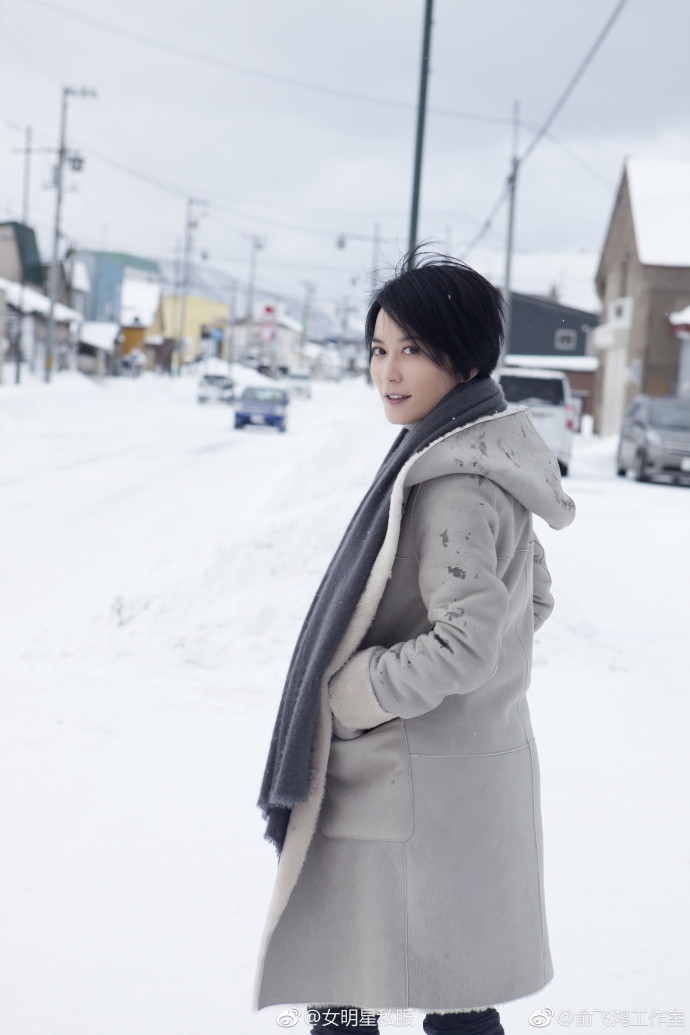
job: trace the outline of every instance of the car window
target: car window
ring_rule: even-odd
[[[204,383],[209,384],[221,385],[224,386],[231,383],[230,379],[224,375],[205,374],[202,379]]]
[[[649,420],[650,425],[670,430],[690,431],[690,406],[670,401],[652,401],[650,405]]]
[[[643,414],[643,403],[639,401],[631,403],[625,418],[626,422],[630,423],[641,420]]]
[[[245,400],[251,400],[263,402],[273,402],[280,403],[285,401],[285,394],[282,390],[278,389],[259,387],[245,389],[242,398]]]
[[[518,376],[511,374],[501,374],[500,383],[507,401],[512,404],[531,402],[541,402],[552,405],[561,405],[564,401],[563,383],[560,378],[556,379]]]

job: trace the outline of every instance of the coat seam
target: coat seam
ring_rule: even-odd
[[[409,992],[409,921],[408,898],[408,882],[407,863],[408,847],[409,841],[402,843],[403,865],[404,897],[405,929],[404,951],[405,957],[405,1004],[408,1008],[410,999]]]
[[[460,758],[491,757],[505,755],[523,750],[535,742],[534,738],[525,742],[525,744],[509,749],[503,751],[462,754],[455,753],[451,754],[436,754],[420,752],[409,752],[409,757],[440,758]]]
[[[543,860],[540,856],[536,826],[536,805],[535,798],[536,792],[535,783],[534,762],[532,749],[530,749],[530,762],[532,778],[532,819],[535,854],[537,862],[537,887],[539,902],[539,907],[541,926],[541,952],[543,975],[543,981],[547,981],[546,975],[547,971],[545,956],[545,939],[544,935],[545,927],[545,923],[544,906],[542,897],[541,876],[543,873]]]
[[[414,787],[413,781],[410,750],[405,720],[403,718],[402,727],[405,747],[407,752],[407,767],[409,775],[411,813],[412,817],[412,831],[409,838],[402,843],[404,892],[405,934],[405,989],[406,1007],[409,1006],[409,921],[408,898],[408,846],[414,834],[415,828]]]

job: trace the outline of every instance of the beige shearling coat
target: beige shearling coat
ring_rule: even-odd
[[[538,757],[527,703],[533,635],[553,608],[543,551],[532,529],[533,513],[559,529],[573,521],[574,503],[562,490],[557,462],[537,433],[525,408],[480,419],[447,435],[410,460],[401,470],[392,493],[387,534],[347,631],[324,678],[308,800],[292,811],[262,942],[255,983],[254,1010],[273,1004],[344,1004],[372,1008],[419,1008],[430,1012],[480,1008],[538,992],[553,976],[545,913]]]

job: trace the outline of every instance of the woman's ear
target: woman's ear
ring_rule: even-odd
[[[476,377],[478,373],[478,368],[473,368],[468,378],[460,378],[458,383],[465,383],[470,381]]]

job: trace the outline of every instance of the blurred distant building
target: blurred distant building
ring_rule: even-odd
[[[556,370],[566,373],[579,413],[593,414],[594,381],[599,359],[593,352],[593,333],[599,322],[599,314],[564,305],[555,297],[535,296],[512,292],[510,351],[504,359],[506,365]]]
[[[608,229],[596,278],[596,288],[603,307],[602,323],[594,333],[594,344],[601,361],[595,382],[595,423],[600,434],[615,434],[619,430],[626,407],[635,394],[673,395],[679,392],[684,340],[670,321],[670,314],[684,310],[690,303],[690,162],[630,159],[626,163]]]
[[[58,264],[56,300],[78,312],[83,316],[86,307],[91,285],[86,266],[77,256],[72,248],[66,255],[64,260]],[[43,264],[44,284],[49,285],[50,275],[50,264]]]
[[[226,351],[228,316],[228,302],[192,294],[187,295],[184,306],[180,295],[164,293],[161,297],[155,317],[143,342],[152,369],[168,369],[170,356],[173,347],[181,338],[182,342],[181,362],[186,363],[202,357],[215,356],[226,358]],[[180,326],[184,312],[184,327]]]
[[[30,227],[18,222],[11,221],[0,223],[0,276],[14,283],[25,284],[43,291],[44,285],[44,276],[34,230]]]
[[[153,322],[161,296],[161,276],[157,261],[123,253],[79,250],[75,256],[86,268],[91,283],[84,314],[87,320],[95,322],[116,322],[123,326],[140,325],[146,327]]]
[[[156,318],[162,293],[162,279],[157,261],[124,253],[79,250],[74,259],[82,265],[89,280],[89,287],[83,310],[88,326],[89,341],[80,341],[79,352],[84,358],[81,366],[91,365],[98,368],[98,372],[113,372],[117,367],[117,361],[137,350],[143,350],[144,343]],[[108,349],[107,364],[101,354],[105,349],[103,342],[111,343],[113,324],[120,328],[115,341]],[[97,354],[98,364],[90,364],[94,349]]]
[[[673,332],[679,343],[679,366],[677,384],[677,395],[684,397],[690,397],[690,305],[684,309],[668,315]]]

